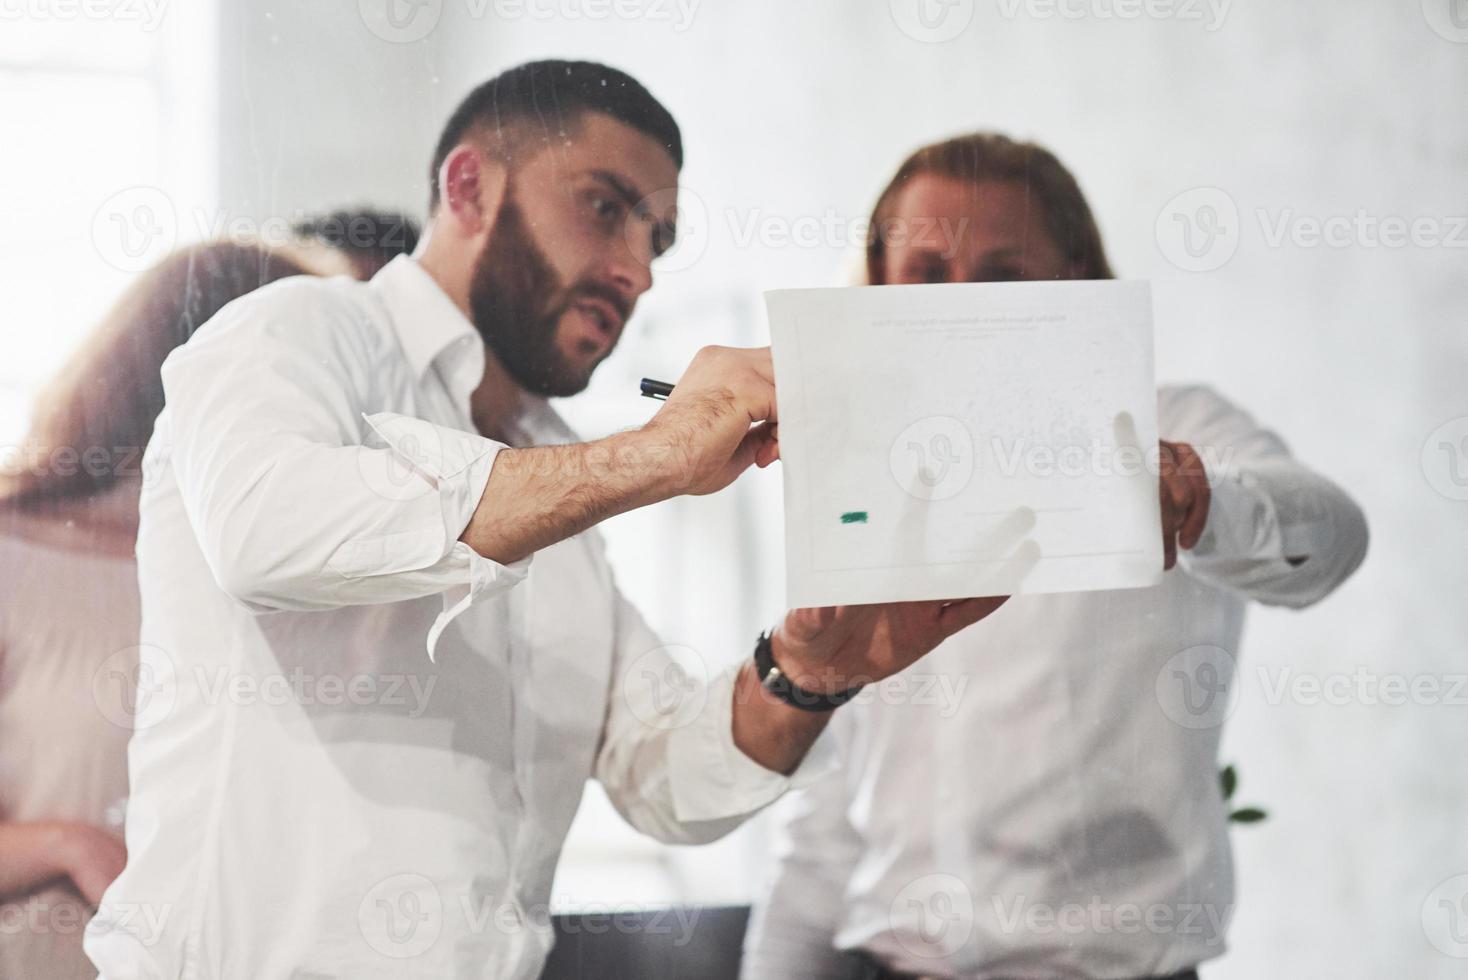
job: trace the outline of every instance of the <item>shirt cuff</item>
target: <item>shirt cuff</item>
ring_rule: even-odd
[[[1214,478],[1210,487],[1209,511],[1203,534],[1194,548],[1180,551],[1180,561],[1186,562],[1188,558],[1207,559],[1242,560],[1283,559],[1286,553],[1278,519],[1270,498],[1247,472],[1223,469]]]
[[[790,790],[801,789],[837,770],[839,755],[826,731],[820,734],[792,775],[786,776],[763,767],[743,753],[734,742],[732,727],[734,691],[742,662],[721,673],[710,682],[706,707],[691,724],[674,731],[669,749],[670,779],[676,818],[681,822],[711,821],[746,815],[765,807]]]
[[[513,587],[526,577],[533,555],[505,565],[480,555],[459,539],[480,502],[497,456],[505,445],[469,432],[394,413],[363,414],[370,427],[383,439],[401,461],[436,486],[446,538],[451,544],[444,558],[446,576],[454,583],[442,593],[442,610],[427,634],[426,647],[430,661],[434,659],[437,642],[445,629],[460,614],[481,597]]]

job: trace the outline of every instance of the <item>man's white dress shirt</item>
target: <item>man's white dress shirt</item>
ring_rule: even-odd
[[[692,696],[657,638],[618,592],[595,532],[576,535],[509,566],[485,559],[457,540],[476,506],[502,444],[474,435],[468,400],[484,374],[484,346],[470,323],[415,261],[398,258],[367,285],[346,279],[284,279],[229,305],[163,366],[167,403],[147,453],[138,545],[142,614],[137,730],[130,747],[129,861],[89,929],[85,947],[106,980],[143,978],[536,977],[551,943],[546,912],[556,859],[588,778],[597,778],[632,825],[664,841],[699,843],[717,837],[822,767],[809,757],[793,781],[762,768],[736,749],[731,732],[733,667]],[[576,438],[542,400],[526,398],[514,445],[571,442]]]
[[[840,977],[837,950],[861,949],[905,973],[962,978],[1111,978],[1165,976],[1221,954],[1234,899],[1225,805],[1219,789],[1218,750],[1221,727],[1238,690],[1234,671],[1247,600],[1299,608],[1321,599],[1353,572],[1364,556],[1368,536],[1361,512],[1340,489],[1293,460],[1281,440],[1210,389],[1192,386],[1159,391],[1161,438],[1194,444],[1209,466],[1214,490],[1204,536],[1156,588],[1019,597],[837,713],[828,732],[840,748],[842,772],[784,800],[774,876],[747,938],[745,978]]]

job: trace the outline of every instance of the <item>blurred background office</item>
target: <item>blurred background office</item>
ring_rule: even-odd
[[[271,241],[323,207],[362,202],[424,216],[428,154],[447,113],[472,84],[530,57],[592,57],[631,71],[671,108],[684,130],[683,236],[593,387],[562,409],[589,438],[646,420],[654,405],[635,396],[640,376],[674,377],[700,345],[765,343],[761,290],[848,281],[875,195],[912,147],[964,130],[997,129],[1050,146],[1081,179],[1119,276],[1153,281],[1160,380],[1208,382],[1279,430],[1298,456],[1351,491],[1372,522],[1372,555],[1340,593],[1305,613],[1252,609],[1223,754],[1243,775],[1241,797],[1270,811],[1268,821],[1234,830],[1240,894],[1227,956],[1205,970],[1210,980],[1266,976],[1457,977],[1468,968],[1468,776],[1460,760],[1468,725],[1468,562],[1468,114],[1468,7],[1460,0],[1280,4],[1254,0],[811,0],[272,0],[6,0],[0,17],[0,447],[19,444],[36,394],[135,275],[180,245],[212,238]],[[742,656],[782,607],[782,535],[777,468],[712,499],[681,500],[611,521],[605,529],[623,586],[696,672]],[[670,849],[636,837],[591,786],[557,878],[557,907],[607,909],[746,901],[762,869],[763,828],[757,823],[711,849]]]

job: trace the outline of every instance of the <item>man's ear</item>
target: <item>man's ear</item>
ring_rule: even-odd
[[[493,225],[506,193],[508,173],[503,164],[489,159],[471,143],[461,143],[450,152],[441,166],[439,178],[442,211],[469,237],[484,233]]]

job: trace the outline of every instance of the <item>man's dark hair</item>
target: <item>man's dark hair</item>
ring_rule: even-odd
[[[549,60],[526,63],[510,69],[478,86],[459,104],[445,126],[433,156],[430,173],[430,212],[436,209],[440,199],[439,172],[447,156],[478,125],[500,135],[501,145],[495,148],[512,167],[521,132],[535,136],[530,128],[539,129],[542,141],[569,135],[584,112],[601,112],[649,136],[667,149],[676,167],[681,169],[683,158],[680,130],[671,114],[639,82],[623,72],[598,63]]]
[[[292,225],[292,232],[301,238],[314,239],[344,252],[356,267],[361,262],[368,271],[364,278],[398,255],[411,253],[416,248],[420,234],[418,224],[405,214],[362,208],[350,208],[307,217]]]

